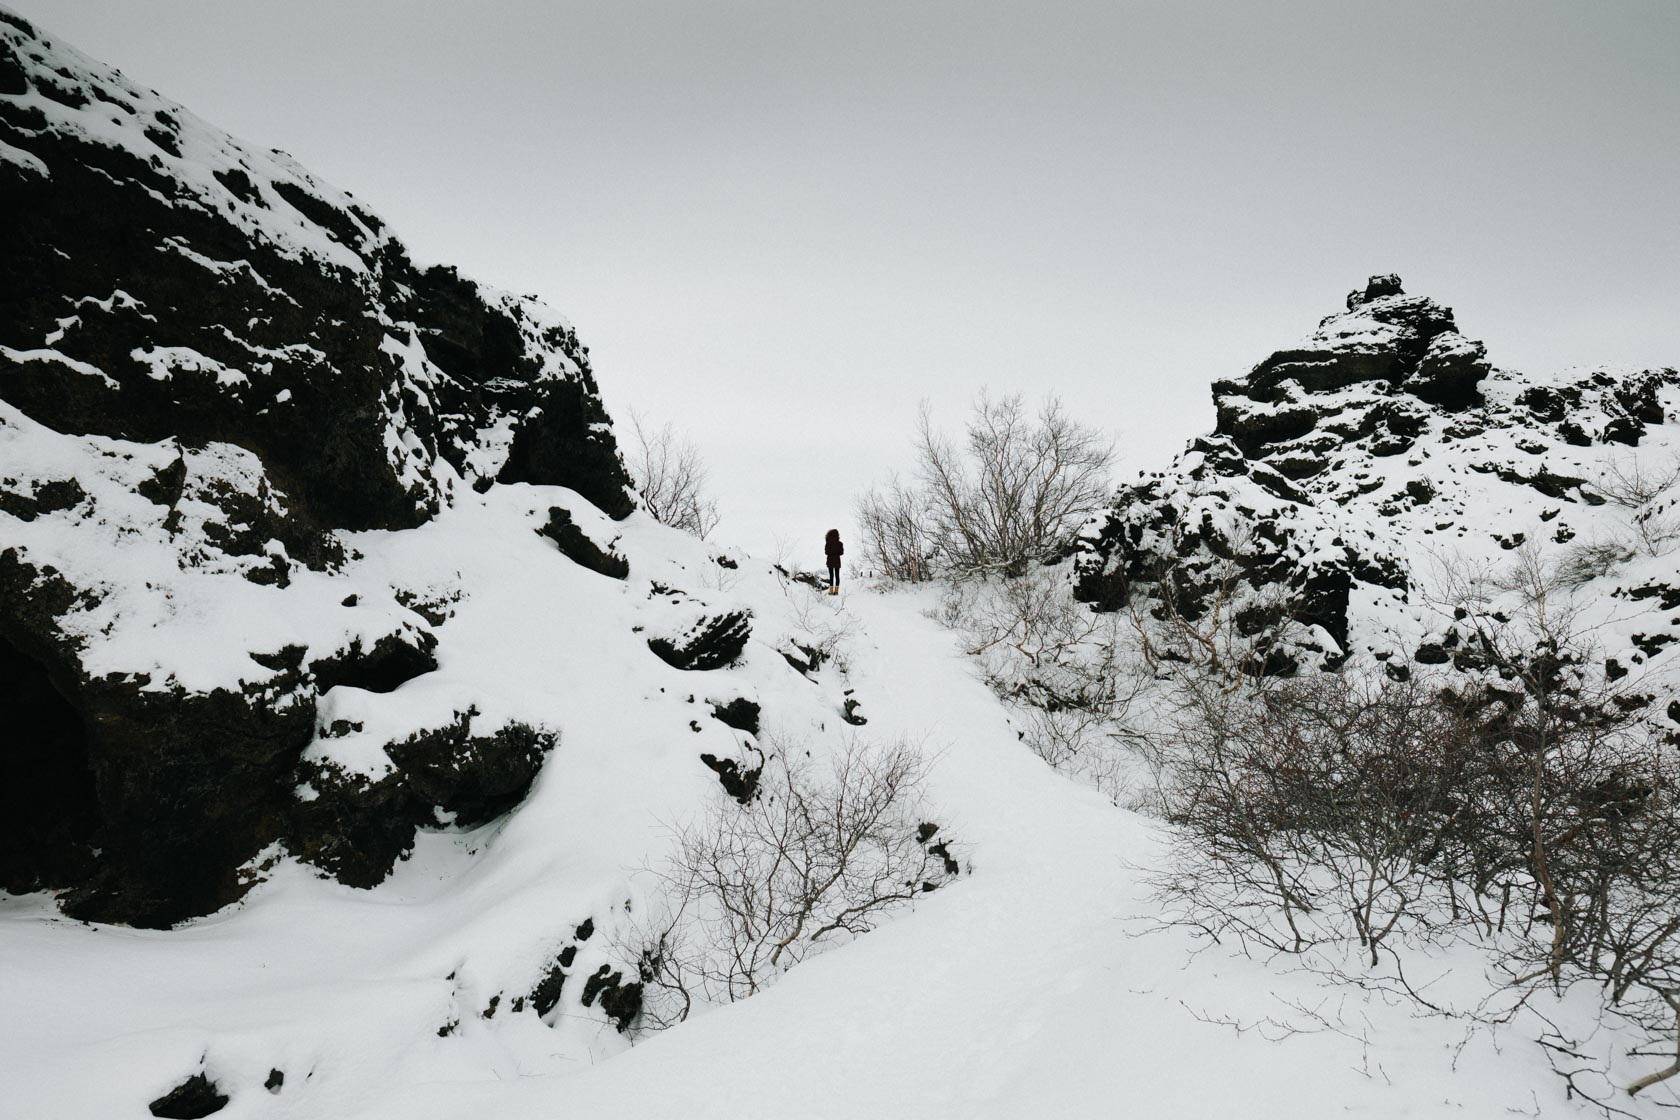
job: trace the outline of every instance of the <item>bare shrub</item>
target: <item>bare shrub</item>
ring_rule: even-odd
[[[652,430],[636,412],[631,411],[631,441],[628,466],[647,510],[658,521],[705,540],[720,521],[716,501],[706,493],[707,472],[695,444],[679,435],[671,422]]]
[[[818,774],[803,751],[774,743],[761,775],[758,796],[744,805],[720,799],[700,820],[676,832],[676,851],[657,873],[669,909],[659,924],[641,931],[637,957],[650,994],[643,1025],[654,1030],[684,1020],[697,1003],[728,1003],[750,996],[812,952],[869,931],[889,912],[950,881],[959,868],[920,801],[928,763],[914,746],[900,741],[875,750],[854,739],[847,742],[827,775]]]
[[[1103,507],[1111,491],[1109,474],[1114,448],[1098,431],[1071,418],[1055,395],[1047,396],[1033,416],[1019,393],[996,398],[983,391],[972,405],[962,453],[933,425],[931,410],[923,404],[915,438],[919,473],[931,514],[930,534],[938,554],[958,574],[1002,573],[1019,576],[1030,562],[1046,560],[1088,518]]]
[[[1632,534],[1644,554],[1654,557],[1664,555],[1680,535],[1680,453],[1670,452],[1660,463],[1633,451],[1609,461],[1592,485],[1593,489],[1610,502],[1628,512]]]
[[[928,404],[922,404],[915,440],[916,486],[908,487],[893,478],[885,492],[873,488],[860,499],[859,510],[867,548],[889,578],[922,579],[934,575],[962,578],[988,574],[1021,575],[1031,563],[1052,559],[1084,521],[1103,507],[1111,490],[1109,475],[1114,446],[1096,429],[1072,419],[1056,396],[1048,395],[1033,414],[1019,393],[996,398],[983,391],[974,401],[960,446],[935,427]]]
[[[890,478],[883,489],[874,485],[858,498],[856,513],[864,544],[864,553],[872,562],[877,574],[886,579],[915,583],[933,579],[934,549],[929,533],[931,521],[923,493],[907,486],[895,475]]]
[[[1625,508],[1636,509],[1650,503],[1680,481],[1680,455],[1671,454],[1660,464],[1653,463],[1634,452],[1609,461],[1592,487],[1613,503]]]
[[[1636,555],[1633,549],[1617,540],[1595,540],[1572,547],[1559,561],[1557,571],[1559,581],[1565,587],[1578,588],[1596,579],[1607,575]]]
[[[1457,571],[1449,582],[1451,677],[1400,682],[1350,672],[1277,683],[1263,692],[1187,675],[1163,796],[1179,840],[1168,868],[1154,883],[1175,919],[1247,947],[1301,954],[1317,945],[1358,942],[1373,968],[1397,940],[1468,936],[1482,941],[1505,976],[1510,1008],[1521,1009],[1538,993],[1588,984],[1601,994],[1603,1019],[1620,1021],[1680,1055],[1680,762],[1640,715],[1650,696],[1624,696],[1595,669],[1602,661],[1581,637],[1553,569],[1529,551],[1504,572]],[[1557,1071],[1608,1112],[1615,1108],[1586,1086],[1579,1047],[1549,1026],[1546,1041]],[[1678,1060],[1628,1085],[1634,1094],[1680,1071]]]
[[[1265,692],[1235,691],[1215,681],[1189,692],[1175,729],[1165,799],[1167,819],[1182,837],[1173,860],[1155,887],[1182,918],[1204,930],[1276,951],[1299,952],[1320,942],[1356,939],[1376,964],[1378,951],[1391,934],[1429,920],[1442,878],[1434,865],[1445,859],[1463,810],[1458,787],[1464,767],[1450,713],[1432,701],[1422,684],[1324,675],[1283,683]]]
[[[1122,615],[1096,612],[1073,599],[1063,571],[1037,565],[1016,579],[967,581],[949,586],[941,602],[939,620],[959,634],[968,654],[977,659],[981,678],[1015,711],[1024,744],[1052,766],[1086,780],[1117,801],[1128,799],[1132,789],[1130,748],[1141,739],[1126,723],[1131,706],[1151,678],[1147,669],[1134,652],[1133,637]]]

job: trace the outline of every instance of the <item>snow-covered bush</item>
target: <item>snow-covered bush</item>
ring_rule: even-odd
[[[854,738],[839,752],[826,774],[812,764],[804,748],[772,740],[755,795],[743,802],[719,799],[701,818],[676,832],[674,851],[657,873],[665,908],[659,920],[635,931],[628,955],[639,958],[645,992],[642,1026],[656,1030],[684,1020],[696,1005],[727,1003],[751,996],[809,954],[872,929],[889,912],[946,883],[960,868],[920,800],[928,762],[914,745],[900,741],[876,748]]]
[[[1674,549],[1680,540],[1680,454],[1673,451],[1659,457],[1634,449],[1606,461],[1589,488],[1597,497],[1622,510],[1627,519],[1624,539],[1613,542],[1631,557],[1637,552],[1652,557],[1662,556]]]
[[[1261,692],[1227,688],[1215,681],[1187,683],[1172,732],[1163,798],[1167,817],[1179,839],[1170,869],[1156,878],[1157,889],[1175,916],[1216,936],[1233,935],[1242,945],[1297,953],[1323,942],[1356,939],[1373,963],[1390,933],[1407,934],[1432,919],[1460,862],[1466,797],[1481,800],[1470,761],[1472,747],[1450,711],[1419,681],[1400,683],[1350,673],[1303,678]]]

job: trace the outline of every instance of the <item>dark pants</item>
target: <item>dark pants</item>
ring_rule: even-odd
[[[829,575],[829,583],[830,587],[838,587],[840,576],[840,567],[836,565],[830,565],[828,569]]]

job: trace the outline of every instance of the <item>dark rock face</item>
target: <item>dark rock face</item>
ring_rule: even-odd
[[[359,639],[354,640],[347,648],[311,662],[310,669],[319,692],[343,685],[378,693],[390,693],[408,681],[437,669],[437,663],[433,653],[438,641],[430,631],[412,630],[382,635],[365,651]]]
[[[576,953],[576,946],[567,946],[559,955],[526,998],[527,1003],[540,1016],[548,1015],[558,1005],[563,994],[568,972]]]
[[[664,661],[678,669],[700,671],[726,667],[740,658],[751,632],[751,612],[740,610],[716,615],[706,615],[682,633],[670,638],[658,637],[649,639],[648,647]]]
[[[134,678],[104,678],[83,683],[84,706],[97,728],[93,761],[101,811],[101,846],[108,853],[96,875],[72,891],[65,902],[65,912],[84,919],[160,927],[224,906],[243,893],[235,869],[276,834],[278,808],[288,798],[296,759],[313,735],[314,708],[297,668],[271,682],[243,689],[195,693],[175,688],[151,690]],[[170,745],[168,753],[157,750],[160,741]]]
[[[345,569],[341,530],[406,530],[429,520],[462,488],[511,481],[568,486],[617,518],[634,504],[584,348],[569,325],[534,300],[485,288],[445,267],[419,268],[375,214],[278,153],[252,148],[10,16],[0,21],[0,510],[0,718],[13,733],[0,742],[0,889],[66,889],[65,909],[80,918],[164,926],[227,904],[245,889],[237,868],[276,839],[287,839],[358,882],[371,882],[440,810],[465,823],[508,809],[529,785],[548,740],[528,727],[468,731],[466,721],[388,746],[396,774],[349,790],[331,783],[311,809],[294,811],[293,789],[312,774],[299,760],[315,736],[319,695],[338,685],[385,693],[436,667],[434,635],[417,621],[362,633],[344,647],[250,648],[220,685],[182,683],[163,652],[144,664],[101,654],[107,633],[192,582],[236,578],[276,591]],[[128,539],[170,552],[168,589],[124,568],[66,563]],[[415,600],[414,613],[439,626],[448,612]]]
[[[598,997],[603,1012],[613,1022],[620,1033],[627,1032],[642,1008],[644,988],[642,982],[634,981],[626,983],[622,972],[603,964],[586,979],[582,997],[583,1006],[593,1006]]]
[[[1254,367],[1245,379],[1216,383],[1217,434],[1229,437],[1244,455],[1267,457],[1272,466],[1293,479],[1315,473],[1326,465],[1325,454],[1347,442],[1364,440],[1376,454],[1398,454],[1421,432],[1430,405],[1455,412],[1480,403],[1479,385],[1489,372],[1483,345],[1458,334],[1452,312],[1427,298],[1404,296],[1398,276],[1373,276],[1365,289],[1348,295],[1348,312],[1327,317],[1302,346],[1278,351]],[[1357,388],[1365,391],[1338,396],[1341,391]]]
[[[485,734],[474,730],[475,711],[468,711],[443,728],[417,733],[383,748],[393,767],[390,773],[373,780],[330,765],[304,764],[302,768],[314,797],[297,803],[287,829],[288,843],[299,854],[350,886],[374,887],[389,874],[396,861],[412,848],[417,829],[445,821],[465,828],[483,824],[522,801],[558,737],[514,723]]]
[[[617,517],[633,506],[582,344],[532,301],[490,292],[446,268],[417,269],[376,216],[284,158],[254,153],[94,63],[71,69],[40,37],[10,25],[0,29],[0,65],[28,90],[0,102],[0,140],[35,159],[43,172],[0,161],[0,238],[8,247],[8,267],[0,277],[0,344],[33,358],[5,357],[0,396],[60,432],[99,434],[136,441],[229,442],[257,453],[274,483],[292,496],[291,521],[324,528],[402,528],[435,513],[449,486],[432,468],[441,460],[469,481],[478,477],[569,485]],[[511,444],[500,462],[485,460],[486,432],[499,422],[511,426]],[[89,126],[116,120],[133,139],[119,145],[96,139]]]
[[[218,1112],[228,1104],[230,1098],[203,1074],[194,1075],[166,1094],[151,1102],[148,1107],[152,1115],[167,1120],[198,1120]]]
[[[77,881],[91,874],[96,861],[94,843],[99,821],[97,790],[89,761],[82,717],[54,684],[45,666],[0,637],[0,710],[6,711],[13,746],[0,755],[0,889],[20,894],[56,883]]]
[[[1429,556],[1483,550],[1496,562],[1544,530],[1547,547],[1565,546],[1577,535],[1597,536],[1600,477],[1616,445],[1637,445],[1653,426],[1668,422],[1663,401],[1680,383],[1674,370],[1565,374],[1548,382],[1490,368],[1482,345],[1459,335],[1452,312],[1429,299],[1405,295],[1398,277],[1383,274],[1348,296],[1347,311],[1326,317],[1303,344],[1273,353],[1243,378],[1215,383],[1216,431],[1192,442],[1170,467],[1122,488],[1107,511],[1085,527],[1073,568],[1073,594],[1102,612],[1134,607],[1184,641],[1164,641],[1162,657],[1236,658],[1245,672],[1271,674],[1335,667],[1360,647],[1387,659],[1391,674],[1405,675],[1404,662],[1447,663],[1455,656],[1439,639],[1403,639]],[[1231,648],[1216,651],[1199,641],[1220,623]],[[1640,638],[1633,640],[1632,659],[1653,655]]]
[[[757,765],[749,767],[746,762],[732,759],[721,759],[709,753],[702,753],[699,758],[703,764],[717,774],[720,784],[728,795],[744,806],[749,804],[759,796],[760,790],[759,786],[764,764],[763,754],[754,747],[750,747],[758,756]]]
[[[760,722],[761,706],[756,702],[743,697],[738,697],[726,703],[712,705],[712,715],[727,726],[754,735],[758,734]]]
[[[549,520],[537,533],[555,542],[562,554],[583,567],[614,579],[625,580],[629,573],[629,562],[610,548],[602,549],[577,526],[568,511],[553,506],[549,511]]]

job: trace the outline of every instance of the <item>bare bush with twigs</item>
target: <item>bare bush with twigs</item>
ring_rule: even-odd
[[[731,1002],[753,995],[811,953],[870,931],[892,911],[945,884],[958,873],[958,865],[922,801],[928,762],[915,746],[901,740],[876,749],[854,738],[846,743],[825,775],[812,765],[802,749],[772,740],[755,798],[744,805],[720,799],[697,821],[676,831],[674,854],[656,871],[666,908],[659,920],[637,931],[634,952],[646,990],[642,1027],[659,1030],[686,1019],[697,1005]]]
[[[1591,488],[1611,503],[1627,512],[1632,539],[1647,556],[1656,557],[1671,552],[1680,535],[1680,453],[1670,452],[1660,463],[1636,450],[1608,461]]]
[[[983,391],[974,401],[960,444],[935,426],[928,403],[922,404],[915,436],[915,487],[892,480],[884,492],[874,487],[858,503],[866,550],[888,578],[920,580],[933,575],[959,579],[987,575],[1021,576],[1032,563],[1052,559],[1088,518],[1104,507],[1111,491],[1109,472],[1115,449],[1101,432],[1072,418],[1056,396],[1047,396],[1034,413],[1019,393],[996,398]]]
[[[907,486],[894,474],[883,486],[872,486],[858,498],[856,512],[867,558],[876,574],[888,580],[917,583],[933,579],[935,569],[935,550],[930,535],[931,520],[924,495],[915,488]]]
[[[1680,763],[1641,718],[1642,698],[1623,696],[1601,673],[1552,568],[1530,549],[1500,573],[1457,570],[1446,583],[1453,675],[1400,681],[1354,671],[1282,682],[1262,692],[1187,676],[1162,794],[1177,839],[1171,863],[1154,884],[1176,920],[1250,950],[1302,954],[1321,946],[1357,943],[1374,971],[1386,958],[1399,969],[1398,943],[1468,938],[1482,942],[1504,978],[1504,1022],[1539,996],[1586,984],[1600,993],[1602,1018],[1630,1025],[1677,1059],[1624,1085],[1632,1096],[1680,1072]],[[1547,1050],[1571,1089],[1613,1114],[1618,1107],[1589,1084],[1579,1045],[1551,1026]]]
[[[655,430],[640,415],[632,411],[630,415],[629,469],[647,510],[656,520],[702,539],[709,536],[720,520],[716,501],[707,493],[707,472],[696,446],[678,433],[669,421]]]
[[[1137,786],[1135,750],[1143,741],[1127,720],[1132,704],[1149,681],[1149,672],[1135,653],[1133,635],[1123,615],[1095,612],[1072,598],[1061,569],[1037,565],[1016,579],[969,581],[948,586],[940,604],[939,620],[958,633],[968,654],[976,659],[980,677],[1015,711],[1024,744],[1050,765],[1090,782],[1116,801],[1131,801]]]

